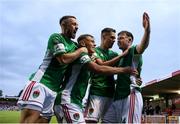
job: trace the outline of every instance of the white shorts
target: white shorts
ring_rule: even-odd
[[[47,87],[44,85],[40,83],[38,83],[34,81],[29,81],[26,85],[17,103],[20,109],[27,108],[39,111],[42,113],[40,115],[48,118],[53,115],[53,107],[56,96],[56,92],[55,92],[51,90]]]
[[[64,115],[62,108],[62,106],[60,105],[54,105],[54,109],[53,107],[54,111],[54,113],[58,122],[59,123],[63,123],[63,119]]]
[[[64,116],[68,124],[69,123],[85,123],[85,121],[82,109],[77,105],[73,103],[68,103],[66,104],[62,104],[63,112],[64,112]]]
[[[141,123],[141,117],[142,113],[143,101],[141,93],[137,90],[133,89],[135,90],[132,90],[130,95],[127,97],[123,99],[115,101],[113,103],[108,110],[103,119],[103,122],[108,123]]]
[[[112,98],[99,96],[94,95],[90,95],[89,100],[89,102],[85,111],[85,119],[88,120],[95,121],[99,122],[101,118],[102,119],[103,118],[110,105],[112,104],[113,100]]]

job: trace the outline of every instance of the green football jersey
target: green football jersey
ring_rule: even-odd
[[[91,61],[90,57],[86,54],[84,53],[80,58],[73,63],[70,75],[66,76],[65,80],[65,84],[66,84],[65,88],[62,92],[61,100],[61,104],[72,103],[74,103],[80,106],[81,107],[83,107],[83,99],[85,96],[87,88],[90,78],[90,72],[87,67],[86,64],[87,63],[91,62]]]
[[[92,77],[92,82],[90,90],[90,94],[93,95],[108,97],[113,97],[114,94],[113,94],[115,90],[115,82],[114,77],[113,75],[109,76],[101,74],[93,74]],[[100,60],[106,61],[110,60],[115,57],[118,56],[118,53],[114,52],[111,50],[104,50],[99,47],[98,46],[95,50],[96,54],[95,55],[96,57],[102,59]]]
[[[117,82],[115,94],[115,100],[121,99],[127,97],[130,93],[130,86],[131,82],[130,78],[130,74],[118,74],[117,78]],[[119,64],[118,66],[120,67],[124,67],[128,66],[133,67],[133,59],[137,53],[136,46],[132,46],[129,50],[128,54],[124,57],[120,59]],[[142,55],[140,54],[138,54],[139,57],[138,58],[139,60],[138,65],[136,65],[137,70],[139,74],[138,77],[140,77],[142,62]]]
[[[73,52],[77,49],[77,45],[76,43],[60,34],[56,33],[55,33],[51,35],[48,41],[47,52],[46,50],[45,56],[42,63],[36,73],[32,74],[29,80],[36,81],[43,84],[52,90],[56,92],[59,92],[65,75],[66,71],[69,67],[70,64],[62,64],[57,61],[56,56],[64,54]]]

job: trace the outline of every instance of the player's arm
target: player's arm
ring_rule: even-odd
[[[113,67],[101,65],[95,64],[97,63],[90,61],[92,62],[87,63],[88,68],[92,71],[96,73],[99,73],[109,75],[117,74],[122,73],[126,73],[134,75],[137,75],[138,74],[137,70],[130,67]]]
[[[140,44],[137,45],[136,49],[139,54],[142,54],[146,48],[147,48],[149,44],[150,34],[150,20],[148,14],[144,12],[143,16],[143,20],[144,34],[140,43]]]
[[[71,63],[79,57],[80,57],[81,53],[87,53],[88,52],[87,49],[88,48],[82,47],[80,48],[75,51],[71,53],[67,53],[60,55],[56,57],[59,62],[63,64],[67,64]]]
[[[56,33],[54,34],[52,34],[49,39],[48,44],[48,48],[53,55],[59,62],[59,63],[63,64],[67,64],[71,63],[79,57],[83,52],[85,53],[89,52],[87,50],[87,48],[83,47],[78,49],[73,52],[67,52],[69,51],[65,48],[67,47],[65,42],[66,42],[61,35],[60,35]]]
[[[113,66],[117,63],[120,59],[128,54],[129,48],[128,49],[124,51],[124,52],[119,55],[108,61],[104,61],[98,58],[96,59],[96,63],[100,65]]]

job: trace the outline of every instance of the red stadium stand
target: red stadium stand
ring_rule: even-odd
[[[167,76],[164,77],[159,79],[155,79],[147,83],[146,84],[143,88],[142,86],[142,93],[144,101],[144,105],[148,105],[151,104],[155,109],[156,104],[160,105],[161,109],[161,113],[159,115],[155,115],[155,111],[152,115],[146,115],[146,112],[145,115],[142,117],[144,118],[143,121],[145,123],[155,123],[164,121],[163,117],[166,117],[166,121],[162,123],[180,123],[180,70],[176,70],[178,71],[173,72]]]

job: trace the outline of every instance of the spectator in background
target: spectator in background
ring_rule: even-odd
[[[159,103],[155,108],[155,112],[156,114],[160,114],[161,109],[159,105]]]
[[[169,108],[166,109],[166,111],[169,117],[170,116],[172,115],[172,110],[170,106]]]
[[[172,107],[171,108],[173,113],[176,109],[176,108],[175,104],[172,104]]]
[[[149,115],[154,115],[154,109],[151,104],[149,107]]]

